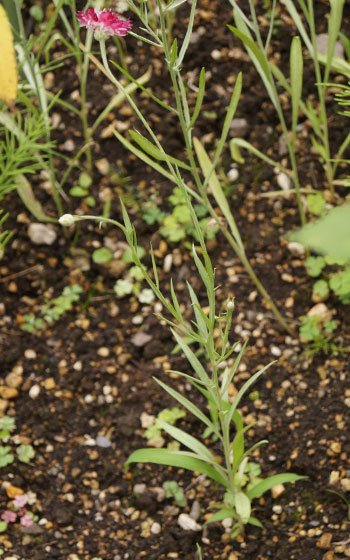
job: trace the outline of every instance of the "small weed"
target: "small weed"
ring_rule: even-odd
[[[181,489],[176,481],[166,481],[163,483],[163,487],[165,491],[165,494],[166,498],[173,498],[176,505],[180,507],[186,507],[187,503],[187,501],[184,493],[182,489]]]
[[[328,256],[318,256],[316,257],[312,256],[307,258],[305,265],[309,276],[316,278],[322,274],[322,278],[316,281],[313,287],[313,293],[321,299],[326,299],[332,290],[334,293],[343,304],[350,304],[350,263],[344,259],[335,259]],[[339,270],[330,269],[326,267],[334,267],[337,266]]]
[[[14,462],[16,456],[22,462],[29,463],[31,458],[35,457],[35,451],[31,445],[27,445],[21,444],[16,449],[16,455],[14,453],[11,445],[0,445],[0,468],[5,467],[10,464]],[[0,438],[1,442],[6,443],[10,440],[11,434],[15,429],[15,419],[9,416],[5,416],[0,419]]]
[[[147,429],[145,430],[144,435],[148,440],[153,442],[158,441],[159,445],[164,443],[162,436],[162,430],[160,422],[165,422],[170,425],[174,426],[178,419],[182,418],[186,415],[185,411],[177,407],[174,407],[170,409],[163,409],[158,415],[153,424],[149,425]],[[179,445],[177,445],[177,442],[172,442],[167,445],[168,449],[175,450],[179,449]]]
[[[333,336],[332,336],[337,327],[336,321],[332,320],[323,321],[323,319],[316,315],[311,316],[304,316],[300,317],[301,323],[299,333],[302,340],[306,342],[306,350],[309,355],[312,356],[319,353],[324,353],[326,354],[337,351],[336,345],[332,342]]]
[[[74,302],[78,302],[80,299],[80,293],[84,290],[77,284],[70,286],[66,286],[60,296],[51,300],[47,300],[45,304],[41,306],[40,311],[41,317],[36,317],[33,313],[27,314],[23,316],[24,323],[21,325],[21,329],[30,333],[33,333],[46,327],[46,323],[56,322],[66,312],[71,310]]]

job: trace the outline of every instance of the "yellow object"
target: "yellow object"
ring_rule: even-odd
[[[8,498],[12,499],[19,495],[23,495],[24,493],[22,489],[11,485],[6,487],[6,493],[8,497]]]
[[[12,33],[6,12],[2,5],[0,5],[0,59],[1,63],[0,80],[0,98],[7,103],[11,103],[15,101],[17,93],[17,84],[18,80],[16,60]]]

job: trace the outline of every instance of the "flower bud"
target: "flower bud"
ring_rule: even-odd
[[[72,226],[75,222],[76,221],[73,215],[69,214],[65,214],[59,218],[59,222],[62,226],[67,227],[68,227]]]
[[[234,303],[234,299],[230,300],[229,300],[227,304],[227,310],[231,310],[230,311],[234,309],[235,305]]]

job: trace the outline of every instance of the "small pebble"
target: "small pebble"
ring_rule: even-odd
[[[161,532],[161,525],[159,523],[155,522],[152,525],[150,530],[152,534],[157,535]]]
[[[52,245],[55,241],[57,237],[56,232],[52,225],[47,225],[39,223],[31,223],[28,228],[28,235],[32,243],[39,245],[42,244],[48,245]]]
[[[37,383],[30,388],[29,393],[28,393],[30,398],[35,399],[39,396],[41,390],[39,385]]]
[[[281,514],[282,512],[282,507],[279,505],[274,505],[272,508],[273,512],[277,514]]]
[[[24,353],[25,358],[30,360],[35,359],[36,359],[37,355],[35,351],[31,349],[26,349]]]
[[[137,483],[139,484],[135,484],[133,490],[134,494],[139,495],[141,495],[145,493],[147,488],[146,484],[142,483]]]
[[[239,173],[237,169],[235,168],[231,168],[227,174],[228,179],[233,182],[237,180],[239,176]]]
[[[281,356],[281,352],[282,353],[280,349],[276,346],[271,346],[270,351],[271,349],[271,354],[276,357],[277,357]]]
[[[97,354],[101,357],[108,357],[110,353],[109,348],[105,347],[102,347],[97,350]]]
[[[112,444],[110,440],[104,436],[100,435],[99,434],[96,438],[96,445],[99,447],[103,448],[107,448],[111,447]]]
[[[276,499],[277,498],[282,495],[285,491],[285,488],[283,484],[279,484],[275,486],[274,486],[271,490],[272,497]]]
[[[186,531],[199,531],[201,530],[201,526],[189,515],[185,513],[181,513],[178,519],[178,523],[181,528]]]

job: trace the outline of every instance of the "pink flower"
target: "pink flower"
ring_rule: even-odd
[[[31,526],[34,522],[32,516],[28,514],[24,514],[26,515],[22,516],[20,522],[22,526],[27,527]]]
[[[116,35],[119,36],[125,36],[132,26],[131,20],[124,20],[120,19],[119,15],[109,10],[104,9],[102,10],[96,10],[92,8],[88,8],[87,10],[77,11],[77,18],[81,25],[98,32],[96,39],[104,39],[110,36]]]
[[[20,509],[24,507],[27,503],[27,497],[24,495],[16,495],[13,501],[13,506]]]
[[[16,513],[10,510],[5,510],[1,516],[1,518],[4,522],[8,523],[12,523],[16,521],[17,515]]]

